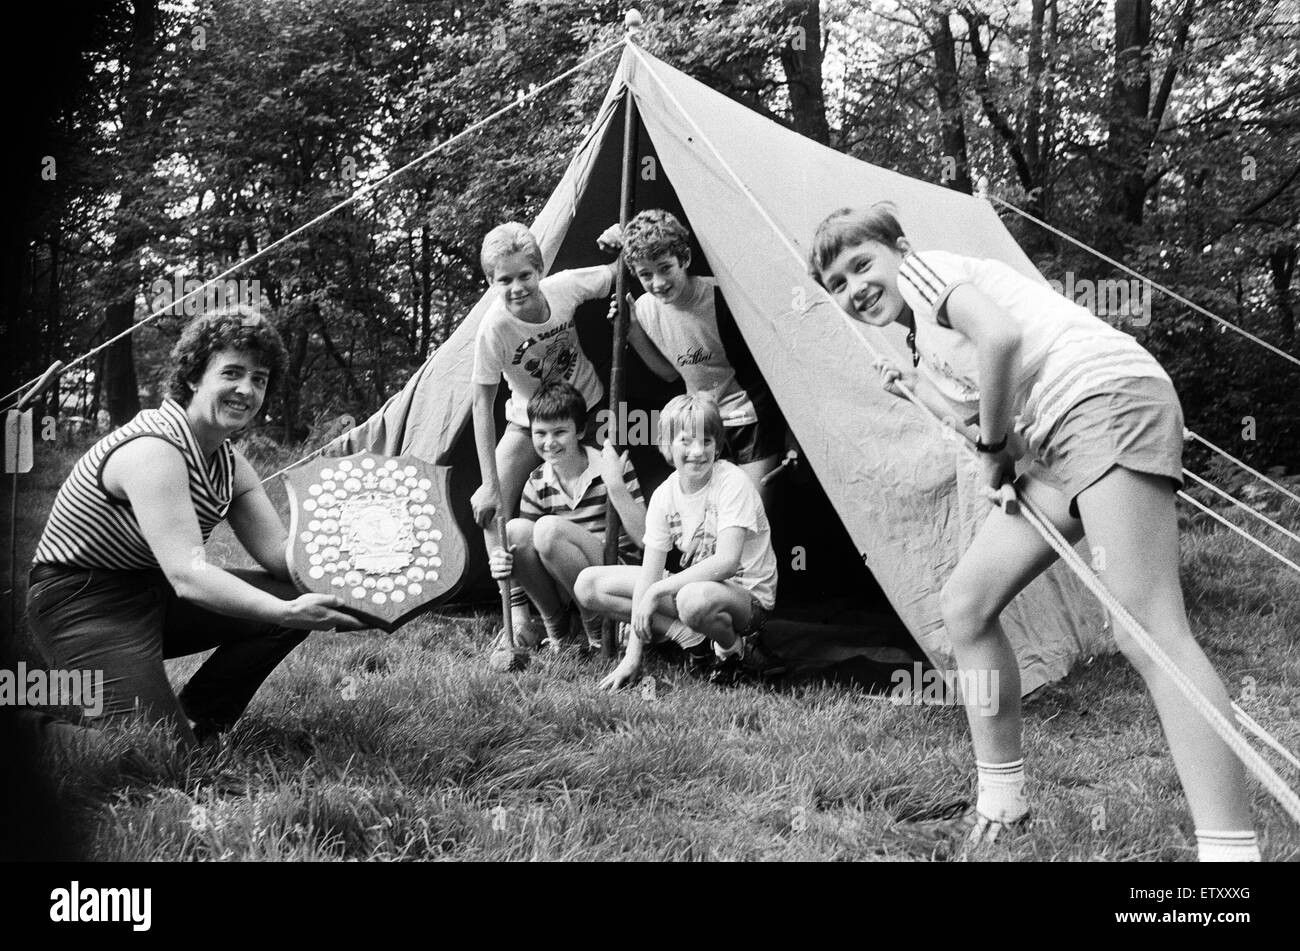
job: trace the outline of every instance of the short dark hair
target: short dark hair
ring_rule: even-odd
[[[881,202],[866,209],[846,207],[834,211],[819,224],[814,234],[808,263],[809,273],[820,286],[822,272],[848,247],[872,241],[894,248],[899,240],[905,236],[892,204]]]
[[[541,386],[529,400],[526,407],[530,425],[534,421],[553,422],[570,418],[575,424],[576,432],[580,435],[585,431],[587,412],[584,396],[573,386],[566,381],[552,381]]]
[[[640,212],[629,221],[623,236],[623,246],[624,260],[630,265],[635,261],[653,261],[664,255],[671,254],[681,262],[687,261],[691,258],[690,233],[674,215],[662,209],[651,209]]]
[[[197,317],[186,326],[171,352],[171,370],[166,379],[167,396],[187,407],[193,395],[193,387],[203,375],[213,354],[228,348],[256,355],[269,371],[268,392],[272,392],[287,363],[287,353],[280,335],[259,311],[247,304],[235,304]]]

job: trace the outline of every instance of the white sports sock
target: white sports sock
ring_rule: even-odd
[[[732,646],[728,648],[722,648],[718,642],[713,642],[713,648],[716,658],[721,661],[733,656],[742,655],[744,647],[744,640],[741,636],[736,636]]]
[[[976,810],[989,819],[1006,823],[1013,822],[1027,815],[1029,810],[1024,791],[1025,776],[1023,758],[1008,763],[992,764],[977,761],[978,779],[978,796]]]
[[[686,626],[681,620],[677,619],[671,623],[665,635],[666,639],[673,641],[685,650],[702,643],[705,639],[704,635]]]
[[[1242,831],[1204,831],[1199,829],[1195,832],[1198,846],[1198,860],[1202,862],[1261,862],[1261,858],[1256,833],[1250,830]]]
[[[511,608],[512,622],[516,628],[520,628],[529,623],[532,619],[528,597],[522,588],[516,584],[512,584],[511,593]]]

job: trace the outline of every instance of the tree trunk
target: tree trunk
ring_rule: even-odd
[[[140,253],[149,235],[140,215],[143,196],[142,178],[150,173],[153,149],[150,141],[149,116],[158,15],[157,0],[136,0],[133,5],[130,49],[127,58],[121,104],[122,125],[120,136],[123,156],[135,149],[141,161],[124,162],[115,233],[110,260],[112,289],[105,313],[104,332],[110,338],[131,328],[134,320],[135,298],[141,282]],[[106,350],[103,381],[107,407],[113,426],[121,426],[140,410],[137,376],[135,371],[132,336],[126,336]]]
[[[1151,89],[1149,46],[1151,35],[1151,0],[1114,0],[1116,60],[1111,92],[1107,150],[1112,178],[1108,211],[1124,225],[1134,226],[1142,224],[1144,204],[1148,186],[1145,178],[1151,138],[1149,124]],[[1116,248],[1122,243],[1117,233],[1111,237]]]
[[[288,326],[281,328],[287,339],[288,356],[281,401],[283,441],[286,445],[301,441],[307,434],[299,422],[302,401],[301,396],[303,385],[302,375],[307,357],[309,335],[300,314],[294,313]]]
[[[781,51],[781,63],[785,74],[794,128],[801,134],[823,144],[829,144],[829,130],[825,110],[822,69],[823,57],[818,0],[801,0],[787,4],[786,13],[794,19],[797,30],[794,37],[783,44]]]
[[[940,145],[942,160],[941,181],[948,187],[968,194],[972,192],[963,107],[959,86],[954,40],[947,10],[938,10],[929,37],[935,59],[935,85],[940,114]]]
[[[1273,248],[1269,255],[1270,274],[1274,295],[1274,300],[1283,341],[1288,344],[1295,340],[1295,318],[1290,287],[1297,263],[1298,249],[1296,244],[1282,243]]]
[[[60,242],[62,238],[61,222],[56,221],[53,226],[52,236],[49,242],[50,266],[48,288],[48,315],[45,338],[42,342],[42,363],[48,367],[57,357],[63,334],[60,289]],[[58,416],[60,407],[60,389],[61,379],[56,377],[44,398],[45,414]]]
[[[419,357],[422,364],[428,356],[432,326],[431,314],[432,302],[431,270],[432,264],[431,257],[432,253],[428,222],[424,223],[421,233],[420,309],[420,330]]]

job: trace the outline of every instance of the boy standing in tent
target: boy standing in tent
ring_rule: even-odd
[[[774,469],[785,446],[785,421],[724,303],[715,278],[690,275],[691,253],[688,231],[675,216],[659,208],[640,212],[629,223],[623,235],[624,260],[647,292],[636,301],[628,338],[647,367],[665,381],[684,379],[689,394],[707,393],[719,404],[732,461],[759,487],[763,476]]]
[[[637,478],[625,452],[620,456],[608,441],[600,452],[579,443],[588,416],[583,395],[570,384],[557,381],[545,384],[527,403],[533,447],[544,461],[529,477],[524,487],[518,517],[508,523],[509,551],[497,546],[490,548],[490,564],[494,579],[516,577],[541,614],[550,645],[557,647],[566,634],[566,602],[573,603],[574,584],[582,569],[603,563],[606,498],[610,500],[620,516],[619,556],[621,564],[639,564],[646,510]],[[589,648],[600,649],[602,615],[578,606]]]
[[[896,396],[900,381],[937,413],[979,422],[977,447],[989,493],[1014,478],[1018,448],[1030,463],[1016,485],[1073,544],[1086,533],[1103,583],[1220,712],[1231,719],[1227,692],[1190,631],[1179,581],[1178,532],[1173,488],[1182,484],[1182,411],[1169,376],[1137,342],[1050,289],[997,261],[912,249],[888,206],[868,210],[840,209],[821,222],[813,239],[809,271],[850,317],[880,328],[896,321],[906,327],[918,375],[882,364],[882,383]],[[1030,816],[1024,785],[1019,667],[998,618],[1004,607],[1057,557],[1028,521],[994,508],[940,594],[943,618],[961,672],[993,671],[1000,698],[994,712],[966,705],[978,769],[978,800],[955,818],[915,824],[915,835],[933,840],[961,834],[970,845],[993,841],[1002,831],[1023,829]],[[1201,861],[1259,861],[1242,767],[1229,748],[1149,657],[1114,624],[1118,646],[1142,676],[1153,696],[1193,818]]]
[[[482,484],[470,499],[475,520],[485,531],[486,547],[490,551],[498,545],[492,526],[498,513],[508,520],[514,515],[525,479],[540,461],[534,449],[526,409],[529,398],[545,383],[558,380],[572,384],[583,397],[586,410],[592,411],[603,397],[604,387],[580,345],[572,317],[580,303],[610,294],[617,264],[561,271],[542,278],[543,261],[540,246],[525,225],[510,221],[491,230],[482,241],[481,263],[485,276],[498,295],[483,317],[475,338],[473,420]],[[531,647],[540,641],[542,635],[531,623],[526,596],[518,586],[512,592],[512,615],[518,639]],[[506,408],[507,427],[498,443],[494,413],[497,389],[503,377],[511,389]],[[603,250],[612,251],[619,246],[617,226],[597,239]],[[594,424],[585,435],[594,439]]]
[[[699,666],[716,656],[713,679],[725,681],[767,665],[757,637],[775,603],[777,568],[768,520],[755,487],[737,466],[717,458],[723,439],[723,422],[713,397],[703,393],[678,396],[668,402],[660,416],[659,449],[675,470],[653,494],[646,514],[643,565],[589,567],[578,576],[574,595],[585,608],[631,623],[624,659],[599,685],[604,689],[615,689],[639,677],[643,644],[670,639],[685,649]],[[665,563],[670,546],[680,550],[682,571],[665,576]]]

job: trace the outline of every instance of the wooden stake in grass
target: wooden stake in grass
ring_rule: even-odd
[[[497,647],[490,656],[490,665],[494,669],[502,671],[519,670],[526,666],[529,659],[527,651],[519,647],[514,637],[513,622],[511,607],[511,578],[498,580],[502,605],[503,623],[506,645]],[[504,516],[498,514],[495,518],[498,545],[508,552],[508,541]]]

